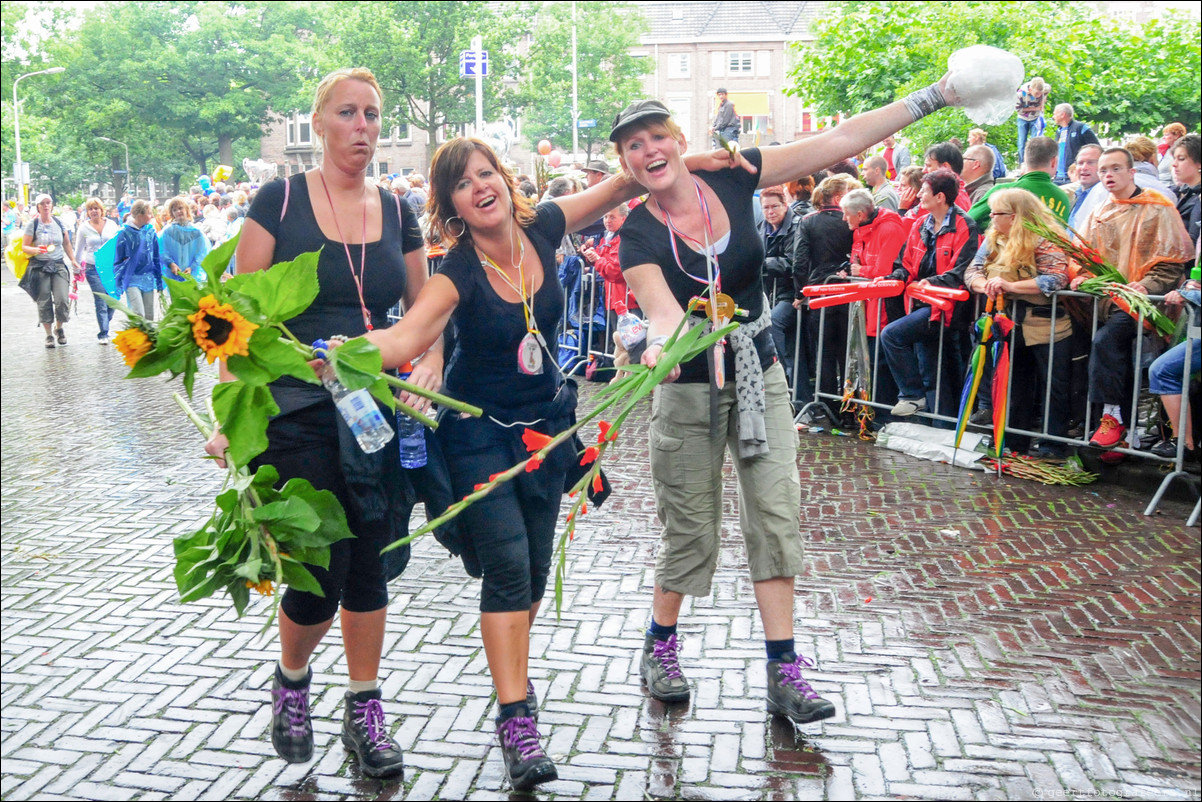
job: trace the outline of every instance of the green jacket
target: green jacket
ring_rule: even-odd
[[[1013,182],[996,185],[970,208],[968,213],[978,224],[983,232],[990,223],[990,209],[988,201],[993,194],[1002,189],[1018,188],[1027,190],[1041,199],[1056,217],[1066,224],[1071,210],[1071,205],[1068,195],[1055,184],[1048,173],[1040,171],[1033,171],[1024,174]]]

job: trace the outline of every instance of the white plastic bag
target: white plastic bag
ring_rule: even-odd
[[[974,45],[956,51],[948,58],[949,85],[962,100],[967,116],[977,125],[998,125],[1006,121],[1015,110],[1016,92],[1023,82],[1024,66],[1021,60],[1010,52],[985,45]]]

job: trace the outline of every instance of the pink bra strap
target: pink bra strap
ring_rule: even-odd
[[[291,178],[285,178],[285,195],[281,210],[280,221],[282,223],[288,206],[290,194]]]

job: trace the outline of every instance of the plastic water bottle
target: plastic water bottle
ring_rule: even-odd
[[[400,457],[400,461],[403,468],[417,468],[424,467],[427,462],[427,457],[425,437],[425,427],[422,423],[398,409],[397,414],[397,429]],[[406,363],[401,369],[399,377],[403,380],[409,380],[412,369],[412,363]]]
[[[646,335],[646,325],[642,319],[629,311],[625,303],[617,300],[614,305],[614,309],[618,316],[617,323],[617,334],[624,348],[629,351],[645,339]]]
[[[366,453],[373,453],[383,448],[393,437],[394,431],[378,408],[369,391],[365,389],[350,391],[337,379],[334,371],[327,361],[320,374],[323,384],[331,394],[337,407],[362,450]],[[313,342],[315,357],[326,359],[328,351],[328,343],[322,339]]]

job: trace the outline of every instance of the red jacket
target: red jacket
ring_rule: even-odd
[[[897,213],[885,208],[877,208],[871,220],[859,226],[854,232],[850,261],[861,266],[859,275],[868,279],[889,277],[894,269],[894,264],[907,238],[907,225]],[[867,335],[876,336],[878,332],[888,321],[883,302],[868,301],[867,306]]]
[[[895,266],[892,278],[903,279],[910,283],[925,279],[933,285],[955,289],[964,288],[964,272],[972,261],[979,247],[980,233],[976,222],[956,206],[951,206],[946,223],[936,231],[927,227],[929,215],[915,222],[909,233],[904,251]],[[944,321],[948,325],[967,326],[971,321],[971,302],[960,302],[955,305],[952,318]]]
[[[626,283],[623,278],[619,262],[618,252],[621,236],[615,232],[607,243],[604,237],[600,238],[595,247],[597,259],[593,266],[597,274],[601,276],[606,282],[606,309],[613,309],[618,301],[625,302],[628,308],[637,308],[637,304],[632,296]]]

